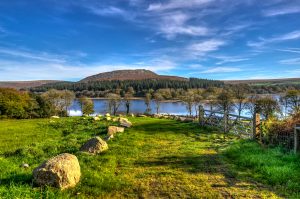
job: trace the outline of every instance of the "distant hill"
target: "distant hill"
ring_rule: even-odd
[[[0,81],[0,87],[11,88],[19,89],[26,88],[32,88],[41,86],[47,84],[52,83],[56,83],[61,81],[55,80],[37,80],[35,81]]]
[[[285,78],[281,79],[262,79],[244,80],[225,80],[224,83],[227,84],[242,84],[259,85],[272,85],[289,84],[300,84],[300,78]]]
[[[79,81],[81,82],[85,82],[102,81],[111,81],[116,80],[120,81],[129,80],[144,80],[148,79],[167,80],[185,81],[189,80],[186,78],[175,76],[167,76],[159,75],[149,70],[142,69],[138,69],[136,70],[118,70],[110,72],[107,72],[101,73],[87,77]]]

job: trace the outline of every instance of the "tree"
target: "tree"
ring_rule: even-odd
[[[225,113],[229,113],[231,111],[233,104],[233,97],[231,92],[227,89],[223,89],[219,95],[217,97],[217,105],[221,111],[222,110]]]
[[[277,100],[269,96],[265,97],[263,97],[256,100],[255,104],[256,110],[258,113],[262,114],[262,115],[267,121],[270,117],[274,117],[276,112],[280,112],[280,109],[279,104]]]
[[[214,107],[216,103],[215,100],[216,102],[216,97],[217,93],[216,89],[212,87],[209,87],[209,88],[205,90],[202,94],[203,99],[207,100],[206,101],[206,104],[208,104],[211,112],[212,110],[213,112],[213,107]]]
[[[182,95],[180,99],[185,103],[187,111],[188,111],[190,116],[192,115],[192,110],[194,103],[194,93],[192,91],[189,91],[185,92],[185,94],[183,96]]]
[[[299,113],[300,111],[300,91],[296,90],[288,90],[285,95],[284,97],[285,97],[287,103],[287,107],[290,108],[292,113]]]
[[[247,91],[245,86],[243,85],[238,85],[232,89],[233,93],[233,97],[235,98],[235,102],[236,101],[234,106],[235,106],[238,112],[238,115],[240,119],[240,117],[242,112],[246,107],[246,102],[247,98],[246,91]]]
[[[80,99],[79,97],[79,102],[81,109],[83,115],[90,115],[94,113],[94,104],[92,100],[86,97],[81,97]]]
[[[121,104],[121,96],[117,94],[113,93],[108,93],[106,96],[106,97],[108,101],[108,109],[111,114],[116,115],[117,112],[119,107]]]
[[[194,105],[196,116],[198,116],[198,112],[199,106],[201,102],[203,99],[203,98],[199,93],[195,93],[197,94],[194,94]]]
[[[65,116],[67,115],[68,107],[71,106],[72,103],[75,97],[75,94],[71,91],[65,90],[61,91],[52,89],[46,92],[42,95],[45,99],[49,101],[55,111],[55,113],[61,116]]]
[[[159,110],[161,103],[164,99],[160,92],[158,90],[156,93],[155,91],[153,98],[154,96],[154,101],[156,105],[156,112],[158,115],[159,111]]]
[[[131,101],[134,94],[134,89],[131,87],[129,87],[127,92],[125,93],[124,98],[126,110],[126,113],[129,114],[130,110]]]
[[[144,100],[146,107],[146,112],[148,115],[151,111],[151,105],[150,107],[151,103],[151,99],[152,97],[150,93],[146,93],[145,96]]]

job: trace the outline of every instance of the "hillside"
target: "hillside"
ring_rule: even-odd
[[[224,83],[227,84],[258,84],[256,85],[261,84],[293,84],[300,83],[300,78],[287,78],[283,79],[262,79],[244,80],[224,80]]]
[[[167,76],[159,75],[151,71],[143,69],[139,69],[135,70],[119,70],[108,72],[101,73],[87,77],[79,81],[82,82],[101,81],[110,81],[117,80],[121,81],[128,80],[138,80],[155,79],[162,80],[160,79],[168,80],[187,81],[189,80],[187,79],[182,77],[174,76]]]
[[[11,88],[19,89],[24,88],[32,88],[40,86],[51,83],[56,83],[61,81],[55,80],[37,80],[35,81],[0,81],[0,87]]]

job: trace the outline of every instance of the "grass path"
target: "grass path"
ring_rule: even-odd
[[[105,130],[105,125],[92,122],[87,125],[79,122],[75,130],[74,125],[69,125],[71,129],[66,130],[67,122],[55,128],[47,126],[49,120],[20,120],[0,121],[0,198],[64,198],[68,197],[87,198],[279,198],[271,189],[249,179],[239,177],[238,171],[232,169],[217,149],[231,142],[231,138],[224,139],[222,135],[215,133],[209,129],[201,129],[196,124],[182,123],[170,120],[143,118],[132,118],[133,127],[118,135],[112,140],[108,142],[110,150],[104,154],[96,156],[91,156],[81,153],[77,150],[87,139],[96,134],[104,138]],[[44,160],[54,155],[63,152],[69,152],[75,154],[79,159],[82,171],[81,182],[76,188],[61,192],[52,188],[41,189],[33,185],[31,173],[34,168]],[[26,170],[18,167],[24,161],[31,165],[30,169]],[[62,119],[66,122],[72,119]],[[11,147],[6,143],[11,141]]]

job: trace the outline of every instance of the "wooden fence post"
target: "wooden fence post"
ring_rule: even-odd
[[[204,124],[204,118],[205,120],[204,116],[205,112],[204,114],[204,109],[202,105],[199,105],[199,124],[203,126]]]
[[[261,141],[261,137],[260,121],[260,115],[259,113],[255,113],[253,117],[253,139],[255,139],[260,138]]]
[[[228,131],[228,116],[229,116],[227,111],[225,112],[224,113],[224,117],[223,115],[224,123],[224,132],[227,133]]]
[[[294,129],[294,153],[296,154],[299,150],[299,136],[300,124],[296,124],[295,128]]]

